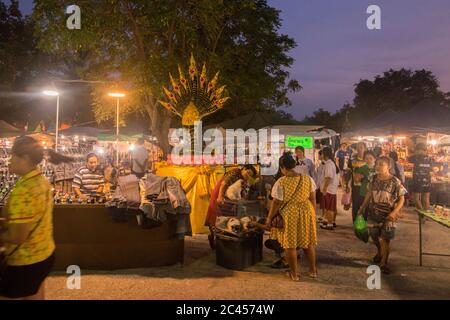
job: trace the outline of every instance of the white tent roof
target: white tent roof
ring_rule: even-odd
[[[321,139],[330,138],[339,135],[334,130],[330,129],[323,129],[323,126],[301,125],[296,125],[292,126],[278,126],[266,127],[262,129],[279,129],[280,138],[284,140],[284,137],[288,135],[297,136],[310,136],[317,140]],[[320,129],[323,130],[316,131]]]
[[[278,129],[281,136],[282,135],[287,135],[299,133],[306,133],[306,132],[318,130],[323,128],[325,126],[319,125],[278,125],[274,126],[269,126],[262,129]]]

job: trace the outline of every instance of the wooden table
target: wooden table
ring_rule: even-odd
[[[131,216],[129,221],[124,223],[113,222],[109,210],[102,205],[83,205],[74,204],[70,205],[55,205],[54,214],[54,236],[56,244],[56,259],[55,270],[66,270],[69,265],[78,265],[81,269],[100,270],[108,270],[153,267],[171,265],[178,263],[183,263],[184,253],[184,240],[178,238],[175,233],[177,220],[173,219],[166,221],[160,226],[149,229],[144,229],[137,225],[136,217]]]

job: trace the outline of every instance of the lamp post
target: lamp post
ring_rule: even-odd
[[[117,169],[119,166],[119,122],[120,102],[120,98],[125,96],[125,94],[124,93],[112,92],[113,93],[109,93],[108,96],[117,98],[116,113],[116,163]]]
[[[50,90],[46,90],[42,92],[44,93],[42,94],[49,96],[56,96],[57,98],[57,102],[56,119],[56,123],[55,142],[55,150],[57,153],[58,149],[58,142],[59,124],[59,92]]]

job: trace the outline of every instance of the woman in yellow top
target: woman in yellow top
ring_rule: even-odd
[[[273,187],[272,192],[273,201],[268,216],[266,227],[269,228],[273,217],[279,212],[283,218],[284,224],[284,229],[275,229],[272,233],[272,238],[276,238],[285,251],[285,256],[290,269],[287,274],[292,280],[299,281],[299,268],[297,258],[297,248],[302,248],[305,252],[308,258],[310,269],[308,275],[313,278],[317,277],[315,246],[317,245],[317,234],[315,218],[315,205],[316,207],[315,194],[316,187],[312,177],[297,174],[294,170],[296,162],[290,153],[285,153],[280,159],[280,166],[283,176],[277,181]]]
[[[12,155],[10,163],[10,172],[17,174],[20,178],[12,191],[1,215],[7,220],[2,226],[0,233],[0,240],[5,246],[6,267],[1,269],[0,280],[0,297],[16,299],[44,299],[43,283],[53,267],[55,246],[53,235],[52,213],[53,209],[53,195],[51,186],[45,177],[38,171],[37,166],[43,159],[44,152],[38,141],[30,137],[21,137],[16,139],[12,149]],[[72,160],[49,150],[49,161],[53,163],[67,162]]]

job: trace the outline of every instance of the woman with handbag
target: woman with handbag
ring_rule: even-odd
[[[297,174],[294,170],[296,162],[290,153],[284,153],[280,160],[280,167],[284,176],[279,179],[274,185],[272,191],[272,196],[274,200],[270,209],[266,225],[267,228],[276,228],[276,238],[284,249],[286,259],[290,268],[287,274],[293,281],[299,281],[299,268],[297,258],[297,248],[302,248],[307,255],[310,267],[308,275],[313,278],[317,277],[315,246],[317,245],[317,234],[315,218],[315,209],[316,205],[315,196],[316,185],[311,177]]]
[[[10,162],[10,172],[17,174],[20,178],[13,189],[3,210],[2,215],[6,220],[0,232],[0,243],[5,244],[6,249],[0,266],[0,297],[11,299],[44,299],[43,283],[53,267],[55,246],[53,235],[52,213],[53,209],[53,194],[51,186],[47,180],[38,169],[37,165],[43,160],[44,152],[38,141],[30,137],[24,136],[16,139],[12,149],[12,156]],[[49,161],[53,163],[69,162],[73,160],[49,150]]]

